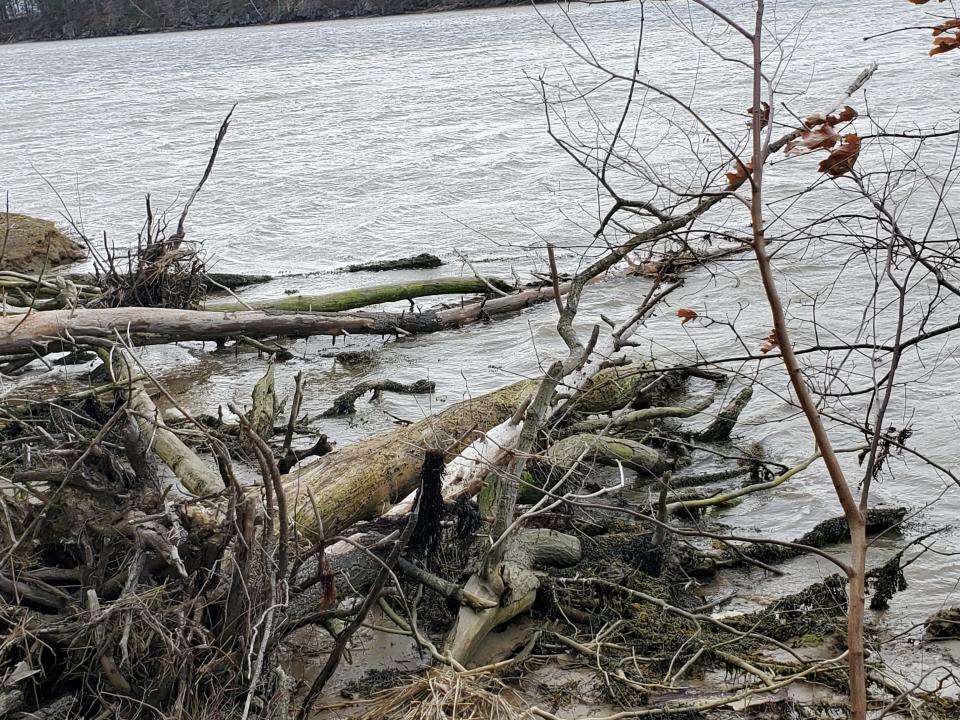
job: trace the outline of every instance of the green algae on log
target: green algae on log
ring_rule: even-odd
[[[206,305],[206,310],[228,312],[239,311],[250,308],[297,312],[338,312],[372,305],[439,295],[488,293],[491,286],[505,292],[514,289],[507,282],[494,278],[480,279],[473,277],[451,277],[386,284],[341,291],[322,295],[293,295],[289,297],[245,303],[218,303]]]

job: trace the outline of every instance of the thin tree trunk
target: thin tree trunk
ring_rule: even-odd
[[[851,568],[848,585],[847,636],[849,675],[849,688],[851,704],[851,717],[855,720],[866,720],[867,714],[866,676],[864,638],[865,585],[867,541],[865,525],[861,518],[854,521],[848,518],[852,543]]]
[[[851,565],[847,567],[848,583],[848,637],[849,689],[852,720],[866,720],[866,680],[863,643],[863,625],[866,541],[863,515],[846,479],[815,401],[807,387],[788,332],[785,315],[767,251],[763,213],[763,170],[768,148],[772,116],[767,124],[763,120],[761,85],[763,81],[762,69],[763,55],[762,47],[764,0],[758,0],[755,13],[755,24],[752,39],[753,51],[752,124],[752,173],[747,175],[752,188],[750,207],[754,249],[767,301],[771,310],[774,332],[791,385],[812,432],[851,531],[853,546]],[[766,140],[762,138],[762,128],[767,125]]]

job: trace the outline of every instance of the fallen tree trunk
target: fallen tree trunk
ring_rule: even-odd
[[[447,310],[412,313],[368,312],[333,313],[262,310],[223,312],[131,307],[34,312],[24,316],[0,317],[0,356],[18,355],[30,352],[45,353],[74,349],[77,342],[64,342],[63,337],[79,341],[85,337],[113,339],[118,331],[139,345],[187,341],[219,341],[241,336],[256,338],[283,336],[302,337],[317,335],[343,336],[356,334],[403,335],[427,333],[459,328],[484,319],[516,312],[532,305],[554,299],[553,288],[541,288]]]
[[[536,386],[534,381],[522,381],[480,397],[463,401],[421,421],[336,450],[308,465],[294,470],[284,477],[288,506],[294,508],[294,518],[300,532],[307,535],[318,532],[320,519],[325,537],[337,535],[356,522],[376,517],[389,507],[416,489],[422,468],[426,449],[439,449],[449,458],[455,456],[481,433],[510,417],[524,398]]]
[[[259,337],[291,335],[395,334],[396,326],[386,314],[284,314],[267,311],[251,311],[234,313],[127,307],[106,309],[61,310],[32,313],[25,318],[12,317],[0,318],[0,356],[35,351],[41,353],[73,349],[75,343],[65,342],[62,338],[69,337],[80,343],[83,338],[114,339],[118,332],[130,337],[138,344],[159,344],[177,341],[226,339],[240,335]]]
[[[300,533],[316,533],[321,519],[325,538],[337,535],[356,522],[376,517],[417,489],[426,449],[440,449],[448,460],[456,457],[476,439],[505,444],[505,451],[509,452],[509,439],[487,432],[512,418],[537,389],[538,380],[520,381],[480,397],[466,400],[418,422],[336,450],[284,476],[288,507],[294,508],[294,517]],[[633,364],[599,371],[590,389],[581,398],[586,405],[601,408],[604,401],[617,403],[630,394],[624,389],[642,377],[643,364]],[[457,482],[461,475],[459,465],[446,467],[444,494],[461,487]],[[467,462],[465,475],[469,476],[472,465],[490,461],[482,452]],[[638,466],[640,452],[657,453],[649,448],[636,449]],[[610,383],[616,386],[617,392],[611,392]]]
[[[563,438],[550,446],[538,459],[545,464],[558,468],[567,469],[581,464],[585,467],[594,464],[616,467],[620,465],[629,469],[654,475],[661,473],[670,467],[670,461],[655,449],[636,441],[625,438],[617,438],[586,433],[580,433]]]
[[[204,278],[212,287],[208,290],[215,292],[219,289],[235,290],[257,284],[262,284],[273,280],[274,276],[263,274],[247,274],[212,272],[204,272]],[[76,284],[96,287],[98,283],[98,277],[93,273],[72,273],[61,276]]]
[[[239,303],[218,303],[205,305],[208,311],[234,312],[251,308],[299,312],[339,312],[384,303],[432,296],[462,294],[488,293],[491,286],[506,292],[515,290],[510,284],[497,278],[480,279],[475,277],[448,277],[364,287],[320,295],[293,295],[285,298],[251,302],[246,305]]]

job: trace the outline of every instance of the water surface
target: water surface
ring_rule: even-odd
[[[205,243],[219,270],[296,275],[253,290],[248,297],[275,296],[285,289],[318,292],[383,278],[332,272],[347,262],[431,251],[450,263],[443,274],[462,271],[457,253],[466,252],[485,273],[507,276],[543,266],[543,241],[564,246],[563,263],[569,269],[597,226],[598,206],[594,183],[549,140],[534,78],[566,83],[591,77],[548,27],[562,19],[556,9],[514,8],[0,47],[0,189],[9,191],[13,210],[53,218],[64,206],[87,234],[122,246],[133,242],[142,222],[144,193],[174,218],[180,203],[199,177],[218,124],[234,101],[239,103],[212,178],[191,211],[188,235]],[[331,341],[317,338],[295,344],[302,357],[283,366],[279,373],[284,393],[298,368],[308,376],[308,409],[314,413],[360,377],[387,376],[406,381],[430,376],[439,386],[435,397],[386,396],[377,407],[361,402],[358,417],[330,424],[330,433],[345,442],[391,426],[393,416],[416,419],[448,403],[536,373],[540,363],[562,352],[554,334],[555,308],[547,304],[504,322],[386,344],[373,367],[349,372],[325,357]],[[877,116],[903,128],[949,116],[958,72],[955,58],[926,59],[927,33],[903,33],[863,43],[862,36],[916,23],[917,9],[904,2],[854,1],[837,5],[782,1],[770,21],[784,31],[808,12],[784,87],[797,111],[812,112],[831,100],[873,58],[882,64],[867,93]],[[648,8],[642,75],[674,90],[732,132],[750,101],[744,78]],[[738,530],[794,538],[839,510],[821,468],[815,466],[773,494],[749,499],[719,517]],[[201,381],[186,396],[191,408],[206,411],[229,401],[245,401],[264,364],[254,354],[186,347],[145,352],[161,370]],[[955,464],[959,391],[949,342],[939,360],[949,363],[928,377],[898,420],[912,419],[915,444],[949,467]],[[747,261],[692,276],[672,307],[690,306],[740,316],[757,343],[770,330],[755,272]],[[801,421],[779,397],[783,382],[773,377],[769,391],[760,391],[744,418],[741,434],[788,462],[801,459],[813,449]],[[572,14],[583,37],[605,62],[628,71],[642,15],[638,5],[576,6]],[[945,491],[942,500],[923,515],[923,528],[953,523],[960,505],[955,487],[922,465],[894,458],[896,477],[876,487],[876,501],[921,507]],[[920,620],[943,604],[957,604],[958,559],[929,554],[909,570],[910,591],[896,598],[888,622],[897,627]],[[666,359],[690,360],[695,342],[706,351],[739,351],[723,329],[681,325],[669,310],[639,334],[646,350]],[[689,152],[666,127],[677,115],[666,102],[649,99],[662,121],[631,127],[631,138],[661,170],[678,177],[697,171]],[[643,280],[617,280],[589,289],[581,315],[585,323],[628,314],[647,288]],[[832,283],[839,270],[829,259],[811,253],[790,258],[787,297],[797,309],[810,299],[801,289]],[[823,320],[842,335],[872,279],[845,276],[825,300]],[[761,597],[835,571],[821,560],[804,559],[786,580],[751,579]],[[809,182],[815,161],[774,171],[774,188],[783,196]],[[623,95],[598,90],[594,105],[609,123],[617,119]],[[571,122],[589,134],[592,120],[580,113]],[[746,227],[742,209],[732,208],[728,222]],[[876,558],[888,558],[894,543],[885,540]],[[737,53],[735,39],[726,37],[722,48]],[[945,535],[941,547],[956,545],[956,535]],[[380,341],[350,339],[356,348]],[[856,444],[855,432],[840,439]]]

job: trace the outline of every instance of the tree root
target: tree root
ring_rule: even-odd
[[[529,609],[534,602],[539,582],[532,570],[533,566],[544,565],[561,567],[576,564],[581,556],[580,541],[575,537],[549,530],[523,530],[510,538],[496,572],[502,582],[503,590],[491,589],[476,573],[466,584],[464,591],[494,606],[480,611],[467,605],[461,606],[455,625],[449,633],[445,648],[446,654],[460,664],[467,664],[491,630]]]

